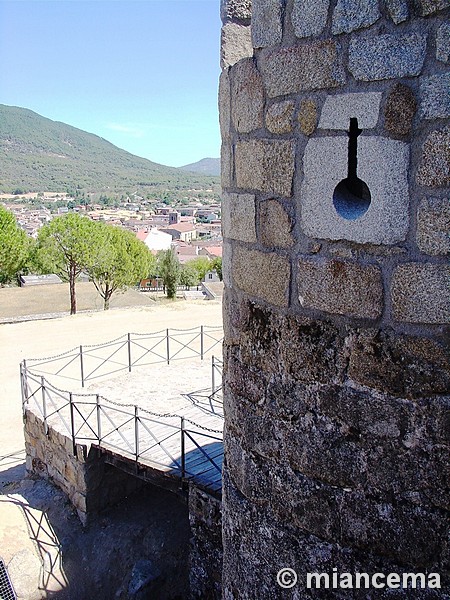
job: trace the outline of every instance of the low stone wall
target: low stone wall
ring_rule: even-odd
[[[95,448],[79,444],[73,445],[72,439],[49,426],[46,434],[44,423],[39,417],[29,410],[25,410],[24,425],[26,456],[26,466],[28,471],[50,480],[67,494],[68,498],[76,509],[82,523],[86,524],[89,516],[103,509],[114,505],[141,487],[144,482],[106,464],[105,459]]]
[[[85,525],[91,517],[101,510],[114,505],[143,486],[148,482],[109,464],[107,454],[102,454],[95,448],[80,444],[73,445],[72,439],[49,426],[46,433],[44,422],[30,410],[25,411],[24,424],[27,470],[51,481],[65,492],[78,513],[81,522]],[[189,517],[192,534],[190,552],[190,575],[191,597],[206,600],[221,599],[222,558],[222,537],[221,500],[199,489],[190,483],[188,501]],[[173,480],[167,479],[167,490]]]

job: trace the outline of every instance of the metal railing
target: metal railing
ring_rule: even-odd
[[[130,373],[133,368],[164,362],[168,364],[172,361],[190,358],[198,358],[202,360],[221,344],[223,339],[223,327],[202,326],[185,330],[167,329],[150,334],[129,333],[105,343],[93,345],[81,345],[59,355],[42,359],[29,359],[23,362],[27,367],[31,366],[34,372],[46,375],[55,375],[79,381],[84,388],[86,382],[126,370]]]
[[[194,479],[206,487],[217,488],[217,481],[221,474],[222,449],[222,429],[208,428],[177,414],[159,414],[135,405],[117,403],[98,394],[76,393],[60,389],[43,375],[59,376],[80,381],[82,386],[88,381],[135,367],[195,357],[203,359],[222,342],[223,332],[221,327],[201,327],[185,330],[166,330],[150,334],[129,333],[107,343],[80,347],[53,357],[23,360],[20,366],[20,374],[23,412],[32,403],[43,422],[45,434],[49,434],[50,426],[59,429],[71,439],[74,454],[78,443],[92,443],[135,460],[137,464],[145,464],[185,479]],[[212,378],[211,393],[207,398],[209,407],[213,406],[222,387],[217,381],[222,369],[222,360],[212,355]],[[221,420],[220,412],[210,408],[209,413]]]
[[[75,455],[77,444],[87,442],[114,451],[141,464],[145,464],[185,479],[196,479],[208,488],[208,481],[216,479],[221,473],[222,441],[222,430],[205,427],[176,414],[158,414],[134,405],[116,403],[98,394],[78,394],[58,389],[46,380],[44,376],[32,373],[23,362],[20,367],[23,410],[32,402],[43,422],[45,434],[48,435],[50,427],[62,428],[64,434],[71,438]]]

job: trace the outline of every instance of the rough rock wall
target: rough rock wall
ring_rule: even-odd
[[[79,444],[73,445],[72,439],[50,426],[46,429],[43,421],[28,408],[24,416],[24,428],[26,455],[26,466],[28,471],[51,481],[66,493],[77,512],[82,524],[88,523],[89,516],[117,503],[141,487],[143,483],[140,479],[127,474],[105,463],[104,457],[99,455],[94,448]]]
[[[450,249],[449,162],[449,32],[447,0],[286,0],[222,0],[222,71],[219,93],[222,152],[224,258],[225,386],[226,420],[223,500],[224,598],[366,598],[369,590],[307,590],[305,586],[307,572],[439,572],[443,587],[448,586],[449,434],[449,362],[445,336],[450,314],[448,253]],[[277,585],[276,575],[283,566],[295,569],[299,581],[289,592]],[[444,598],[444,589],[424,591],[424,598]],[[397,588],[395,597],[407,597],[408,592]]]

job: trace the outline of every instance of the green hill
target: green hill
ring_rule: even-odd
[[[104,139],[63,123],[53,121],[27,109],[0,104],[0,192],[11,193],[19,189],[24,193],[30,191],[64,191],[78,187],[88,192],[118,193],[139,190],[143,194],[159,190],[206,189],[219,184],[219,178],[189,173],[179,169],[158,164],[143,158],[138,157],[118,148]]]
[[[196,173],[200,173],[205,175],[220,176],[221,169],[220,158],[204,158],[199,161],[185,165],[179,168],[185,171]]]

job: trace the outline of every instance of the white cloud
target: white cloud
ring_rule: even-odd
[[[106,126],[107,129],[127,134],[133,137],[138,138],[143,137],[145,133],[144,128],[134,125],[123,124],[117,123],[108,123]]]

